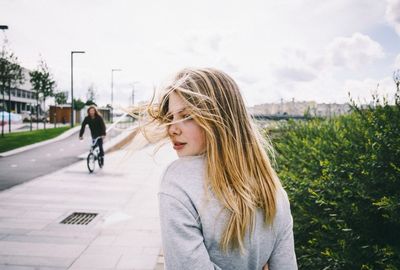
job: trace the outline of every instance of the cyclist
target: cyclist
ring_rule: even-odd
[[[104,121],[102,117],[95,106],[91,105],[87,110],[87,115],[82,123],[81,128],[79,134],[79,139],[82,140],[85,129],[86,124],[88,124],[91,132],[91,136],[93,140],[97,138],[98,137],[102,137],[97,140],[97,144],[99,147],[99,160],[100,158],[102,162],[104,165],[104,159],[103,140],[106,135],[106,129]]]

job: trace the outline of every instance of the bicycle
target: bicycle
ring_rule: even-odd
[[[97,141],[102,137],[100,136],[92,140],[92,145],[91,145],[89,153],[87,157],[87,166],[90,174],[91,173],[94,171],[96,161],[98,161],[98,164],[100,168],[102,168],[104,164],[104,158],[99,156],[100,150],[98,144],[97,146]]]

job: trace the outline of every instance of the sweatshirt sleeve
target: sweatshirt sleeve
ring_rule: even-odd
[[[281,225],[281,229],[278,233],[276,242],[268,263],[269,269],[272,270],[298,270],[297,264],[294,245],[293,226],[293,219],[291,214],[289,201],[287,195],[285,191],[283,191],[284,209],[285,209],[284,214],[283,221]]]
[[[102,136],[106,136],[106,127],[104,121],[104,120],[101,116],[100,120],[101,130],[101,134]]]
[[[185,205],[174,197],[164,193],[159,193],[160,220],[165,264],[167,270],[183,269],[204,270],[210,269],[217,270],[222,269],[210,261],[210,257],[204,243],[204,239],[201,230],[201,226],[192,213]]]
[[[85,117],[83,123],[82,121],[81,128],[79,133],[79,137],[82,137],[84,133],[86,124],[87,124],[87,117]]]

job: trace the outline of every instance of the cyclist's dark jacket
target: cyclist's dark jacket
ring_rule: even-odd
[[[93,118],[89,117],[91,116],[86,116],[83,122],[82,123],[79,135],[81,138],[84,133],[85,128],[86,124],[88,124],[91,131],[91,135],[93,139],[94,139],[100,136],[105,136],[106,134],[106,129],[105,124],[102,117],[97,115]]]

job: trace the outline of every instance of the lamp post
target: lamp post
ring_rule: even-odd
[[[113,122],[113,108],[114,110],[113,103],[113,73],[116,71],[122,71],[122,69],[112,69],[111,72],[111,110],[112,108],[111,117],[111,122]]]
[[[1,134],[3,138],[4,136],[4,118],[5,106],[5,101],[3,98],[2,104],[2,108],[1,115],[2,113],[1,126],[2,124],[1,130]],[[3,30],[3,32],[5,39],[5,43],[6,41],[5,29],[6,30],[8,30],[8,26],[6,25],[0,25],[0,30]],[[4,52],[5,46],[5,45],[4,44],[2,49]],[[4,85],[1,87],[4,87],[2,90],[5,91],[5,88]],[[4,99],[4,95],[3,93],[3,97]]]
[[[131,102],[131,106],[135,105],[134,104],[135,98],[135,84],[137,84],[140,82],[138,81],[134,81],[132,84],[132,89]]]
[[[30,112],[29,116],[30,114],[30,131],[32,131],[32,113],[33,113],[32,109],[32,105],[34,104],[30,103],[29,106]]]
[[[73,55],[78,53],[81,54],[85,53],[85,51],[71,51],[71,118],[70,122],[71,124],[71,128],[73,128],[74,124],[74,105],[73,88]]]

